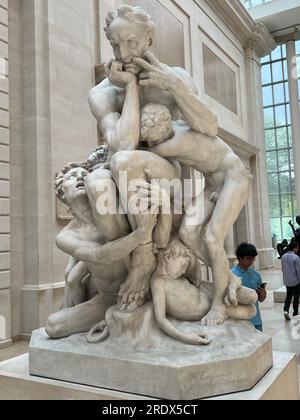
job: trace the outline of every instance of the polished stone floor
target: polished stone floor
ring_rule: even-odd
[[[11,346],[5,349],[1,349],[0,352],[0,362],[17,357],[18,356],[28,352],[28,347],[29,343],[25,341],[18,341]]]
[[[267,287],[268,293],[266,301],[261,304],[261,310],[264,332],[272,337],[273,341],[273,350],[277,351],[297,353],[298,357],[298,362],[299,382],[300,384],[300,320],[295,322],[286,322],[283,315],[283,304],[274,303],[273,296],[273,291],[279,288],[283,285],[282,280],[282,276],[280,264],[277,263],[275,269],[269,270],[264,270],[260,271],[264,282],[268,283]],[[14,343],[10,348],[0,350],[0,362],[28,352],[28,343],[23,341]]]
[[[298,357],[298,362],[299,382],[300,384],[300,318],[293,321],[288,322],[284,319],[283,312],[283,304],[279,303],[274,303],[273,295],[273,291],[283,286],[281,268],[280,263],[277,263],[275,269],[269,270],[264,270],[260,271],[264,282],[268,283],[267,287],[268,293],[266,301],[260,305],[264,332],[272,337],[273,345],[273,350],[277,351],[297,353]]]

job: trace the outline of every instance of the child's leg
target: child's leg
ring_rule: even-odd
[[[250,289],[246,287],[242,286],[237,291],[237,295],[238,303],[244,305],[254,305],[256,304],[258,300],[258,296],[256,291],[254,289]]]

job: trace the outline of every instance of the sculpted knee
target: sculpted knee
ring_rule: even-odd
[[[58,316],[56,315],[58,314],[52,314],[48,319],[46,323],[46,332],[50,338],[56,339],[63,338],[62,327]]]

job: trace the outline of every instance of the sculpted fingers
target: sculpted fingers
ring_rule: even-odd
[[[118,62],[120,61],[115,60],[112,62],[111,69],[113,71],[117,71],[119,72],[123,70],[123,66],[122,63]]]
[[[137,57],[133,59],[133,63],[138,66],[147,71],[148,72],[150,72],[154,70],[153,66],[143,59],[141,58],[137,58]]]
[[[203,334],[199,334],[198,338],[199,342],[199,344],[206,345],[208,345],[213,341],[206,336],[208,335]]]
[[[149,79],[149,78],[151,74],[150,72],[144,72],[140,74],[139,77],[140,80],[145,80]]]
[[[157,85],[153,80],[147,79],[145,80],[140,80],[139,82],[139,86],[144,87],[146,88],[157,87]]]
[[[144,53],[144,58],[152,65],[158,68],[160,68],[161,64],[160,62],[155,56],[152,51],[149,50]]]

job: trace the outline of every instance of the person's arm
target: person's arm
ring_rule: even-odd
[[[173,221],[173,215],[171,209],[171,204],[169,195],[160,184],[155,181],[154,182],[155,178],[151,171],[147,168],[145,168],[145,173],[147,178],[147,182],[151,185],[151,194],[150,201],[153,197],[157,199],[157,205],[159,205],[159,211],[157,223],[153,232],[153,241],[158,249],[165,249],[169,243],[172,231]]]
[[[260,303],[264,302],[265,301],[267,296],[267,292],[266,289],[262,288],[260,288],[260,286],[263,282],[262,283],[262,279],[259,273],[257,273],[259,277],[259,278],[256,291],[258,295],[258,299]]]
[[[172,230],[172,226],[173,220],[172,214],[159,214],[158,217],[158,221],[156,226],[153,232],[153,241],[159,250],[160,249],[165,249],[167,246],[170,240]]]
[[[86,298],[86,292],[82,282],[85,277],[90,274],[90,272],[85,262],[79,261],[73,268],[68,277],[66,283],[65,297],[66,307],[71,307],[76,306],[84,302]]]
[[[158,325],[163,332],[169,336],[173,338],[186,344],[197,345],[203,344],[204,345],[210,344],[211,341],[207,339],[208,338],[201,334],[198,335],[194,333],[186,334],[177,328],[167,319],[166,314],[166,309],[165,282],[164,278],[159,276],[152,279],[151,283],[151,288],[153,299],[154,312]]]
[[[295,262],[294,262],[297,275],[298,280],[300,283],[300,257],[299,257],[296,255],[297,258],[295,258]]]
[[[69,260],[64,273],[65,279],[67,281],[69,275],[75,266],[79,261],[73,257],[71,256],[69,259]]]
[[[143,242],[146,230],[139,228],[127,236],[108,243],[104,245],[99,244],[99,243],[81,239],[76,230],[66,229],[57,236],[56,243],[58,248],[70,255],[81,261],[93,263],[100,263],[109,264],[127,257],[131,253]]]
[[[124,104],[121,115],[117,111],[117,106],[112,103],[117,101],[117,91],[104,85],[92,90],[89,97],[90,106],[93,113],[97,119],[103,132],[104,136],[109,148],[113,152],[131,150],[136,150],[139,144],[140,134],[140,105],[137,78],[131,73],[122,71],[122,64],[114,61],[109,70],[109,80],[117,86],[122,86],[125,90],[125,97]]]
[[[292,222],[293,221],[289,221],[289,224],[292,229],[294,236],[296,236],[296,232],[295,227]]]
[[[191,127],[195,131],[212,137],[216,137],[218,132],[218,123],[217,118],[206,106],[202,104],[198,96],[192,91],[178,74],[172,69],[166,65],[159,62],[159,61],[150,51],[145,54],[146,61],[139,58],[134,59],[135,64],[139,65],[144,71],[139,78],[143,79],[138,83],[143,87],[152,87],[164,90],[168,92],[172,95],[180,110],[184,119]]]

